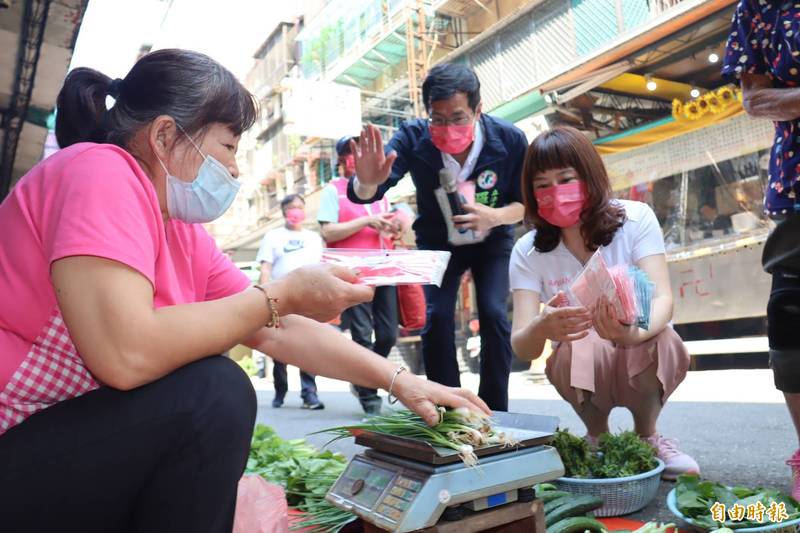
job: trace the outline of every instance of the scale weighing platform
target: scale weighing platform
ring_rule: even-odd
[[[564,474],[564,468],[556,449],[547,445],[552,439],[558,425],[558,417],[497,412],[491,415],[498,429],[512,435],[520,444],[513,447],[491,446],[474,450],[480,461],[477,467],[466,467],[455,450],[436,447],[424,442],[367,431],[357,433],[355,442],[370,449],[354,457],[325,498],[335,506],[353,513],[365,521],[387,531],[403,533],[419,530],[437,524],[448,508],[465,507],[472,511],[481,511],[517,501],[521,493],[528,498],[532,497],[531,487],[535,484],[556,479]]]

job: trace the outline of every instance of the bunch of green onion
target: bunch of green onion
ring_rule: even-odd
[[[287,495],[291,495],[302,499],[302,503],[296,506],[302,513],[299,517],[291,521],[290,531],[307,530],[313,533],[337,533],[357,517],[350,512],[343,510],[334,506],[325,499],[327,492],[335,483],[339,476],[321,473],[305,480],[307,485],[321,488],[306,492],[292,491],[287,491]]]
[[[331,433],[336,435],[331,442],[352,436],[360,430],[364,430],[426,442],[434,446],[452,449],[458,452],[459,456],[467,466],[475,466],[479,463],[475,450],[483,447],[495,445],[515,446],[519,443],[511,436],[494,428],[491,417],[465,409],[448,410],[439,406],[440,422],[434,426],[428,426],[422,418],[408,410],[400,410],[388,415],[373,417],[360,424],[336,427],[324,430],[318,433]]]

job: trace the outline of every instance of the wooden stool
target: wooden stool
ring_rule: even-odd
[[[476,513],[461,520],[449,522],[443,521],[431,527],[420,530],[414,533],[546,533],[542,501],[536,500],[532,502],[523,502],[508,504],[497,508]],[[371,524],[364,522],[364,533],[381,533],[385,531]]]

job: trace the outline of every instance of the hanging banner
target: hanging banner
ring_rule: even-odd
[[[344,136],[357,136],[362,129],[361,114],[361,94],[359,88],[328,82],[314,81],[296,78],[285,78],[281,81],[284,128],[285,133],[327,139],[338,139]]]

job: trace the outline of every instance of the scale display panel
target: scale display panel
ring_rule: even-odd
[[[383,517],[388,520],[396,522],[400,520],[404,512],[408,509],[423,485],[423,481],[402,474],[402,468],[395,471],[364,461],[357,457],[351,463],[335,485],[333,492],[345,496],[347,500],[356,505]]]
[[[351,501],[367,508],[372,509],[395,475],[395,473],[385,469],[359,461],[352,464],[347,470],[341,481],[343,484],[343,489],[351,494]]]

